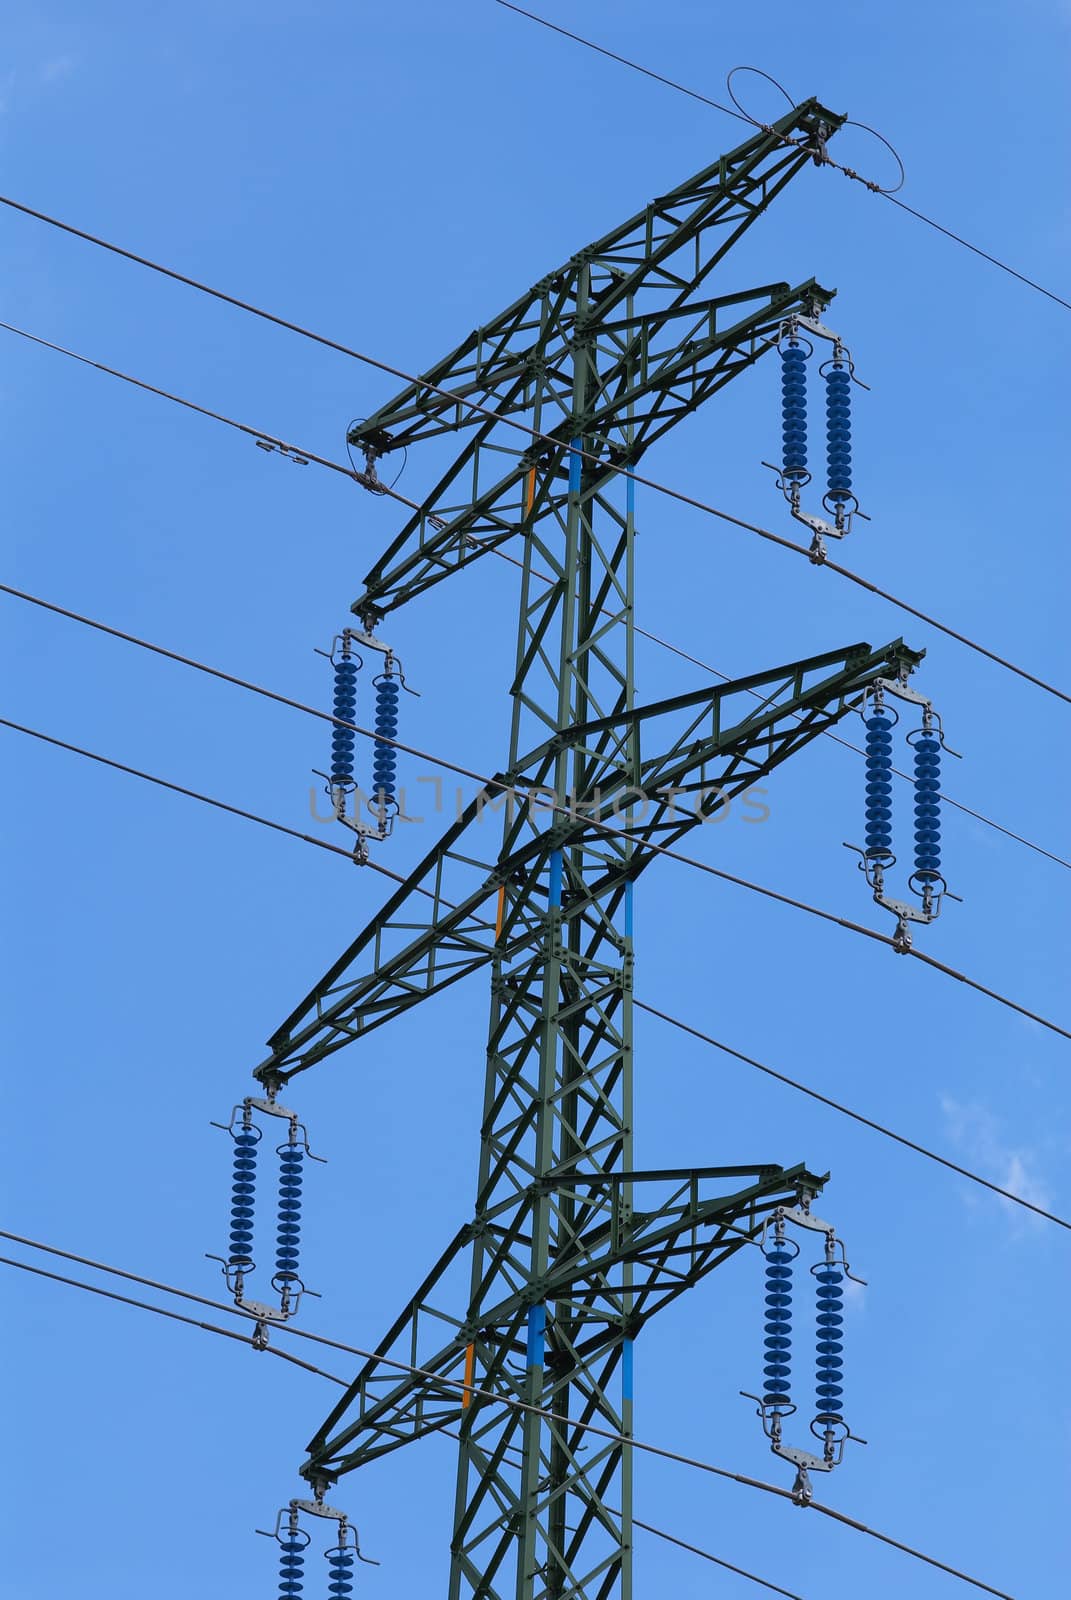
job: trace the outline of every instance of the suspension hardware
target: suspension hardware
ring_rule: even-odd
[[[277,1515],[274,1530],[256,1529],[257,1533],[276,1540],[280,1547],[279,1600],[293,1600],[302,1593],[306,1577],[304,1570],[305,1556],[312,1542],[312,1536],[301,1524],[302,1515],[329,1520],[337,1525],[337,1540],[323,1552],[328,1564],[328,1594],[331,1600],[348,1600],[353,1592],[353,1568],[355,1559],[366,1564],[379,1566],[379,1562],[362,1555],[357,1530],[344,1512],[326,1503],[324,1496],[326,1485],[318,1480],[313,1484],[315,1499],[294,1498]]]
[[[858,707],[866,731],[865,846],[845,845],[860,856],[859,866],[872,890],[874,900],[897,918],[894,946],[901,954],[912,949],[910,923],[930,924],[939,916],[943,898],[960,899],[949,891],[941,872],[940,831],[940,756],[942,749],[959,759],[959,754],[946,745],[941,718],[927,696],[908,686],[906,667],[898,679],[877,679],[865,692]],[[900,718],[888,700],[892,698],[921,707],[921,726],[905,738],[914,755],[914,868],[907,885],[920,902],[919,906],[889,895],[885,878],[897,859],[893,851],[893,730]]]
[[[331,763],[326,786],[335,818],[359,836],[353,859],[359,865],[367,861],[366,840],[382,841],[390,836],[396,817],[400,815],[396,775],[399,690],[404,688],[409,694],[419,694],[407,685],[401,663],[391,646],[375,636],[376,613],[370,611],[361,615],[363,630],[346,628],[333,640],[331,650],[324,653],[334,669],[334,685]],[[383,654],[383,667],[373,680],[375,699],[372,785],[369,796],[362,795],[355,774],[355,748],[358,675],[364,663],[355,646]],[[372,821],[359,814],[358,801],[365,800]],[[356,796],[351,813],[347,811],[347,802],[350,795]]]
[[[755,1403],[772,1452],[798,1468],[793,1494],[802,1505],[811,1499],[810,1471],[830,1472],[841,1461],[846,1441],[854,1437],[844,1420],[842,1405],[843,1389],[843,1279],[865,1283],[851,1272],[844,1249],[831,1224],[810,1212],[811,1194],[801,1193],[797,1206],[778,1206],[764,1225],[758,1240],[765,1259],[764,1336],[764,1380],[762,1396],[740,1391]],[[794,1266],[801,1247],[788,1233],[789,1226],[822,1235],[824,1243],[822,1259],[810,1269],[816,1281],[816,1410],[809,1428],[822,1445],[821,1455],[784,1441],[784,1423],[797,1409],[791,1393],[792,1307]]]
[[[228,1256],[208,1256],[221,1263],[223,1274],[236,1305],[257,1320],[253,1341],[257,1349],[266,1346],[268,1324],[285,1322],[296,1313],[303,1294],[308,1293],[299,1273],[300,1214],[304,1156],[320,1161],[309,1148],[306,1132],[296,1113],[278,1103],[274,1084],[266,1097],[249,1096],[233,1108],[229,1123],[212,1123],[231,1135],[233,1142],[231,1214]],[[253,1250],[258,1148],[264,1133],[253,1114],[285,1120],[287,1128],[286,1138],[277,1147],[279,1167],[275,1269],[271,1282],[279,1297],[278,1307],[250,1298],[246,1292],[248,1280],[256,1268]]]
[[[850,352],[839,336],[815,317],[797,313],[785,319],[778,331],[776,343],[782,361],[782,458],[780,467],[762,463],[776,474],[777,485],[788,502],[791,515],[810,530],[812,537],[809,553],[815,565],[826,560],[826,538],[842,539],[850,533],[855,515],[867,519],[852,491],[850,394],[853,383],[866,388],[856,376]],[[807,466],[807,367],[817,338],[832,344],[832,353],[819,369],[826,385],[826,436],[827,486],[822,502],[826,518],[802,509],[802,492],[812,478]]]

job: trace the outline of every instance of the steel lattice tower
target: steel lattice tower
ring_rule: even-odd
[[[323,1485],[432,1431],[460,1434],[449,1600],[630,1600],[632,1343],[650,1318],[742,1248],[772,1210],[825,1181],[799,1165],[636,1171],[633,1159],[632,888],[660,844],[671,844],[834,724],[878,677],[897,675],[919,659],[898,641],[878,651],[861,644],[642,707],[634,695],[633,482],[623,475],[652,443],[772,348],[786,316],[821,314],[833,296],[815,283],[762,285],[705,299],[702,289],[736,242],[844,121],[809,100],[574,257],[350,435],[369,459],[449,433],[463,441],[455,460],[370,573],[354,610],[366,628],[511,539],[524,544],[509,760],[492,785],[475,799],[274,1035],[255,1076],[273,1092],[316,1063],[418,1003],[480,969],[489,970],[491,1001],[475,1208],[312,1441],[302,1474]],[[485,860],[481,813],[503,804],[502,850]],[[401,1374],[382,1358],[410,1362],[432,1377]],[[619,1437],[604,1441],[580,1431],[590,1422]],[[539,1412],[498,1405],[489,1395],[527,1402]],[[467,1259],[468,1303],[456,1298]]]

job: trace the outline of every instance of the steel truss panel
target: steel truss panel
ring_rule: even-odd
[[[370,624],[518,535],[522,569],[508,761],[272,1036],[256,1076],[274,1088],[470,974],[489,968],[490,1002],[475,1209],[312,1440],[303,1473],[314,1483],[331,1480],[431,1432],[459,1437],[449,1600],[631,1600],[632,1342],[650,1319],[751,1243],[772,1208],[818,1192],[824,1178],[772,1165],[638,1172],[633,1158],[632,886],[655,856],[835,724],[876,678],[909,672],[920,658],[898,641],[877,650],[857,644],[723,685],[637,706],[634,667],[634,482],[622,474],[653,442],[771,350],[784,317],[823,310],[832,296],[813,281],[736,289],[709,282],[735,244],[844,120],[809,100],[588,246],[350,433],[352,443],[374,458],[456,433],[459,453],[369,573],[354,610]],[[502,848],[491,857],[474,830],[488,808],[502,808]]]

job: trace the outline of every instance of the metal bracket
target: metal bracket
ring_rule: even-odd
[[[285,1518],[289,1532],[297,1531],[299,1513],[304,1513],[336,1522],[339,1527],[339,1546],[348,1545],[347,1535],[352,1534],[354,1552],[361,1563],[379,1566],[379,1561],[362,1555],[356,1526],[350,1522],[347,1514],[327,1504],[322,1497],[326,1487],[326,1480],[320,1480],[324,1487],[317,1492],[317,1485],[313,1485],[317,1498],[310,1500],[294,1498],[289,1502],[288,1507],[278,1513],[274,1530],[255,1529],[259,1535],[280,1540],[283,1523]]]
[[[942,719],[934,709],[929,697],[910,687],[907,682],[907,673],[913,669],[909,665],[897,680],[876,678],[863,695],[859,708],[861,715],[865,715],[866,702],[869,697],[880,706],[883,694],[889,694],[894,697],[920,706],[923,711],[923,731],[933,731],[934,723],[942,750],[957,759],[962,759],[962,755],[947,744],[944,735]]]
[[[807,1210],[796,1207],[785,1207],[776,1209],[767,1223],[767,1229],[770,1222],[785,1221],[793,1222],[795,1225],[831,1236],[835,1233],[833,1225],[815,1216]]]
[[[811,1471],[831,1472],[835,1464],[834,1460],[827,1460],[816,1456],[812,1453],[798,1448],[784,1445],[773,1446],[773,1452],[799,1468],[802,1476]]]
[[[311,1515],[333,1520],[348,1526],[348,1518],[346,1513],[329,1505],[321,1499],[306,1500],[296,1498],[290,1501],[290,1508],[297,1511],[304,1511]]]
[[[335,818],[341,824],[357,835],[359,844],[353,856],[358,865],[366,864],[367,856],[363,850],[363,842],[370,839],[381,842],[391,836],[394,816],[386,817],[378,823],[367,822],[356,816],[347,815],[345,807],[347,795],[353,791],[345,789],[339,785],[332,785],[328,776],[318,769],[313,769],[314,775],[325,779]]]
[[[351,640],[368,648],[382,653],[388,661],[394,658],[391,646],[376,638],[371,631],[348,629],[344,630]],[[362,621],[366,620],[362,617]]]
[[[843,344],[840,336],[817,319],[803,314],[798,314],[792,320],[796,327],[802,328],[814,335],[836,345]]]
[[[812,534],[812,542],[808,553],[813,564],[820,565],[826,560],[825,537],[839,540],[851,534],[854,517],[868,522],[872,519],[855,504],[846,512],[842,507],[838,514],[838,520],[832,522],[801,510],[800,483],[786,481],[780,468],[764,459],[760,464],[775,475],[777,487],[787,500],[792,517],[809,528]]]
[[[845,1443],[850,1438],[855,1438],[845,1426],[845,1432],[839,1436],[829,1429],[825,1436],[825,1448],[822,1458],[802,1448],[782,1444],[781,1433],[782,1417],[780,1413],[775,1414],[771,1422],[767,1417],[765,1405],[761,1398],[747,1391],[740,1391],[742,1396],[755,1402],[766,1434],[770,1441],[771,1453],[786,1460],[797,1468],[797,1478],[793,1493],[799,1491],[805,1495],[804,1503],[812,1497],[808,1474],[812,1471],[829,1473],[842,1462]]]
[[[270,1089],[267,1097],[249,1096],[234,1106],[230,1120],[226,1125],[211,1119],[210,1126],[232,1133],[240,1113],[243,1126],[250,1120],[249,1114],[254,1110],[288,1121],[294,1134],[300,1134],[300,1140],[294,1139],[295,1143],[300,1142],[309,1158],[322,1164],[327,1164],[327,1158],[316,1155],[309,1146],[307,1132],[297,1112],[281,1105],[275,1100],[273,1091],[267,1081],[267,1072],[260,1080]]]
[[[240,1308],[256,1320],[258,1324],[264,1323],[281,1325],[287,1321],[287,1314],[277,1307],[272,1307],[253,1300],[244,1298],[236,1303]],[[222,1259],[218,1257],[209,1257],[209,1259]],[[254,1332],[254,1343],[258,1333]],[[268,1342],[265,1337],[264,1344]]]

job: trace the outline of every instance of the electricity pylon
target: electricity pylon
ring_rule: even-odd
[[[579,253],[350,434],[368,460],[451,433],[462,437],[460,453],[375,566],[353,611],[369,631],[390,613],[513,539],[524,547],[509,759],[276,1032],[255,1075],[272,1093],[317,1062],[479,969],[489,969],[492,999],[474,1216],[460,1229],[311,1442],[302,1473],[317,1487],[432,1431],[460,1435],[449,1600],[606,1600],[631,1597],[632,1345],[646,1322],[741,1249],[773,1209],[819,1192],[823,1177],[774,1164],[643,1172],[633,1163],[632,886],[653,858],[837,722],[877,678],[906,675],[920,658],[898,641],[878,651],[861,644],[644,706],[634,696],[634,483],[623,475],[650,445],[773,347],[786,317],[821,315],[833,296],[815,283],[762,285],[704,299],[702,289],[736,242],[844,121],[810,100]],[[502,848],[487,860],[480,819],[489,806],[504,809]]]

